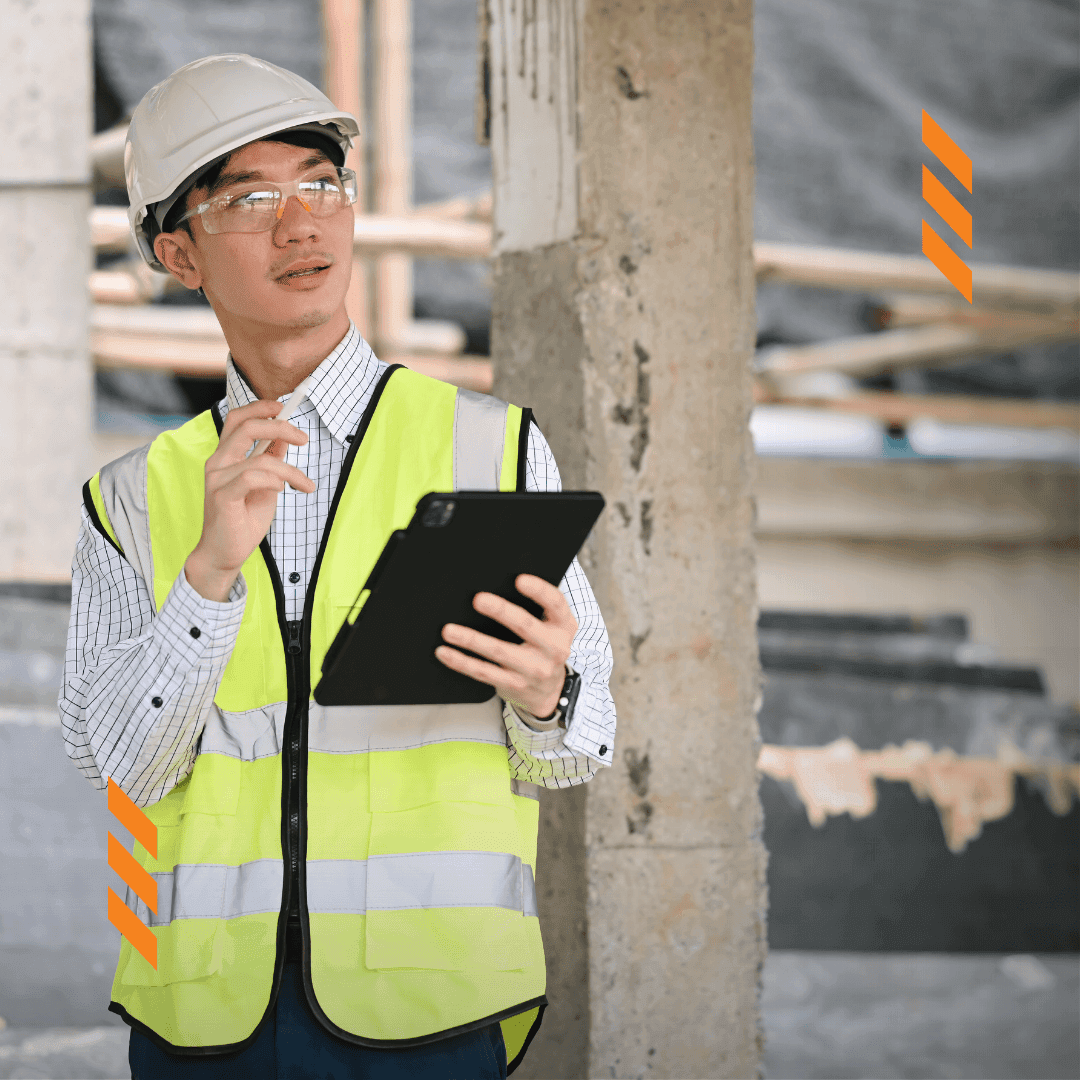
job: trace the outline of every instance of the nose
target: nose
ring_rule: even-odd
[[[310,212],[310,206],[300,196],[292,195],[285,200],[278,210],[278,220],[274,227],[274,243],[278,246],[283,246],[292,240],[299,240],[317,235],[316,220]]]
[[[311,212],[311,206],[298,195],[296,196],[288,196],[279,208],[276,216],[279,220],[284,214],[285,210],[288,205],[290,198],[296,198],[306,211]]]

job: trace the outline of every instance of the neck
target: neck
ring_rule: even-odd
[[[260,400],[274,400],[289,393],[321,363],[341,342],[349,331],[349,317],[343,304],[340,309],[321,325],[309,327],[290,327],[254,325],[245,320],[237,320],[222,312],[217,312],[232,358]]]

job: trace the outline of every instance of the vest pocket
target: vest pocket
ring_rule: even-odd
[[[536,919],[528,919],[519,912],[490,908],[445,908],[438,909],[367,913],[365,931],[365,967],[369,970],[400,970],[404,969],[470,971],[481,969],[500,971],[522,970],[528,966],[536,948],[530,929],[540,933]]]
[[[534,908],[531,871],[513,853],[492,851],[446,850],[368,856],[366,875],[365,966],[370,969],[404,968],[458,970],[480,968],[502,971],[523,969],[531,956],[529,926],[538,920],[527,918],[524,911]]]
[[[126,939],[122,943],[121,957],[127,956],[127,962],[119,974],[119,982],[124,985],[161,986],[206,978],[221,971],[224,940],[222,922],[218,919],[181,919],[155,929],[158,945],[156,970]]]

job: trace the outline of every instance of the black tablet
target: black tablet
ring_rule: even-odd
[[[452,493],[430,493],[421,499],[407,528],[392,534],[357,600],[359,613],[346,619],[326,654],[313,698],[322,705],[378,705],[443,704],[488,701],[496,690],[446,667],[434,655],[446,623],[462,624],[515,643],[521,640],[513,632],[476,611],[471,605],[477,592],[493,592],[541,616],[541,608],[516,590],[514,582],[518,574],[529,573],[558,586],[605,504],[599,492],[569,491],[548,493],[467,491]]]

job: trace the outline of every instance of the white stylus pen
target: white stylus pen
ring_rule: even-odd
[[[310,389],[311,375],[298,385],[282,407],[275,419],[289,421],[295,414],[306,399]],[[256,444],[250,456],[256,456],[264,452],[273,439],[260,439]]]

